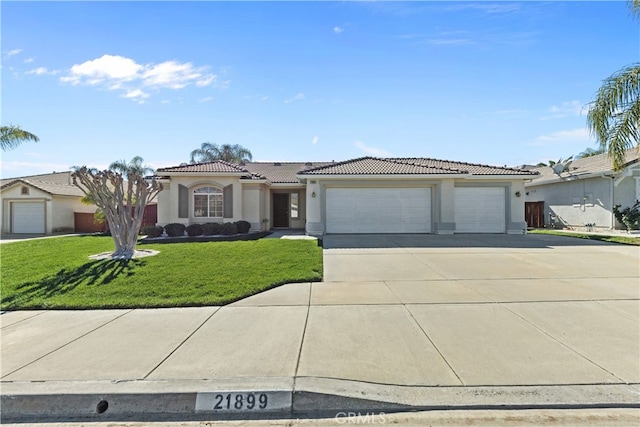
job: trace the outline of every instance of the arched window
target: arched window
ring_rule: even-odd
[[[202,187],[194,190],[194,217],[223,217],[223,194],[222,190],[214,187]]]

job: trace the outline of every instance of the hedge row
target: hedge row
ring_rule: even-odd
[[[193,237],[203,235],[207,236],[218,235],[224,235],[247,234],[251,226],[249,222],[241,220],[235,222],[217,223],[191,224],[187,226],[180,223],[173,223],[163,226],[147,226],[142,228],[142,234],[146,234],[150,238],[161,237],[165,232],[168,237],[180,237],[186,235]]]

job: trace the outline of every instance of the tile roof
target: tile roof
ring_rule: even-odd
[[[293,183],[298,184],[300,183],[297,177],[297,173],[310,168],[332,164],[325,162],[319,163],[283,162],[256,162],[254,163],[248,163],[244,166],[256,177],[262,177],[267,179],[273,183]]]
[[[204,163],[186,164],[174,167],[160,168],[156,170],[156,174],[160,174],[168,172],[194,172],[198,173],[202,172],[209,173],[248,173],[248,170],[242,166],[220,160]]]
[[[72,183],[71,176],[71,172],[61,172],[63,173],[58,173],[12,178],[2,180],[0,188],[4,189],[18,183],[28,184],[40,190],[48,193],[54,195],[83,197],[84,193],[76,186]]]
[[[329,164],[325,162],[321,163],[287,162],[254,162],[239,164],[229,163],[221,160],[211,162],[195,164],[189,164],[173,167],[163,168],[157,169],[156,174],[161,176],[166,173],[173,173],[177,172],[186,173],[235,173],[244,174],[245,178],[258,180],[265,179],[275,183],[283,183],[300,184],[296,174],[300,171],[310,167]]]
[[[427,158],[384,158],[365,157],[313,168],[304,172],[305,175],[375,175],[414,174],[425,175],[458,174],[481,175],[523,175],[528,176],[534,173],[520,169],[450,161],[439,160]]]
[[[219,161],[195,164],[189,164],[173,167],[161,168],[156,171],[157,175],[177,173],[213,174],[218,173],[237,173],[243,175],[243,179],[252,179],[257,180],[266,179],[272,183],[293,184],[299,184],[298,176],[305,175],[450,175],[503,175],[530,176],[536,173],[527,170],[468,163],[438,160],[426,158],[385,158],[363,157],[340,162],[253,162],[237,164]]]
[[[563,172],[559,176],[555,174],[552,168],[548,166],[539,167],[532,169],[540,174],[535,179],[526,185],[538,185],[546,183],[561,181],[571,176],[578,177],[585,176],[589,176],[613,172],[613,165],[607,154],[602,154],[598,155],[572,160],[567,172]],[[630,149],[625,154],[625,167],[639,163],[640,158],[638,149]]]

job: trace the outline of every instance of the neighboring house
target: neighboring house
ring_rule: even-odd
[[[80,189],[73,184],[70,172],[55,173],[3,179],[0,184],[1,214],[0,221],[2,234],[23,233],[46,234],[64,231],[74,231],[75,227],[74,218],[74,213],[84,213],[92,215],[97,207],[83,204],[80,200],[84,195]]]
[[[318,236],[329,233],[523,233],[527,230],[524,218],[524,182],[533,178],[536,173],[526,170],[423,158],[381,158],[365,157],[341,162],[299,163],[262,162],[235,164],[219,161],[158,169],[156,173],[165,187],[158,197],[158,221],[160,225],[176,222],[185,224],[245,220],[250,222],[253,230],[265,230],[275,228],[304,228],[308,234]]]
[[[632,206],[640,197],[640,169],[638,149],[627,150],[624,168],[618,172],[613,172],[612,163],[606,154],[577,159],[567,163],[563,171],[561,167],[555,171],[550,167],[540,167],[532,169],[540,174],[529,182],[525,183],[526,191],[526,206],[528,222],[531,227],[579,227],[612,229],[623,227],[616,221],[612,207],[619,204],[623,208]]]

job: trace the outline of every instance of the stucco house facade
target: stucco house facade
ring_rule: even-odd
[[[340,162],[259,162],[235,164],[219,161],[157,169],[156,174],[165,187],[158,197],[158,224],[163,225],[175,222],[186,224],[212,222],[250,221],[252,230],[286,228],[304,229],[310,235],[318,236],[335,233],[432,233],[441,234],[464,233],[526,233],[524,214],[524,182],[535,177],[535,172],[518,169],[423,158],[384,158],[364,157]]]
[[[592,228],[609,229],[624,228],[616,220],[613,210],[614,206],[619,205],[623,208],[632,206],[640,197],[640,166],[638,149],[627,150],[623,170],[614,172],[611,160],[604,154],[574,160],[561,171],[555,171],[550,167],[541,167],[532,169],[539,174],[532,180],[525,183],[526,204],[538,210],[544,219],[544,226],[549,227]]]
[[[70,172],[55,173],[3,179],[0,185],[1,214],[0,221],[2,234],[50,234],[55,232],[74,231],[74,213],[95,213],[96,207],[83,204],[80,200],[84,195],[80,189],[73,184]]]

